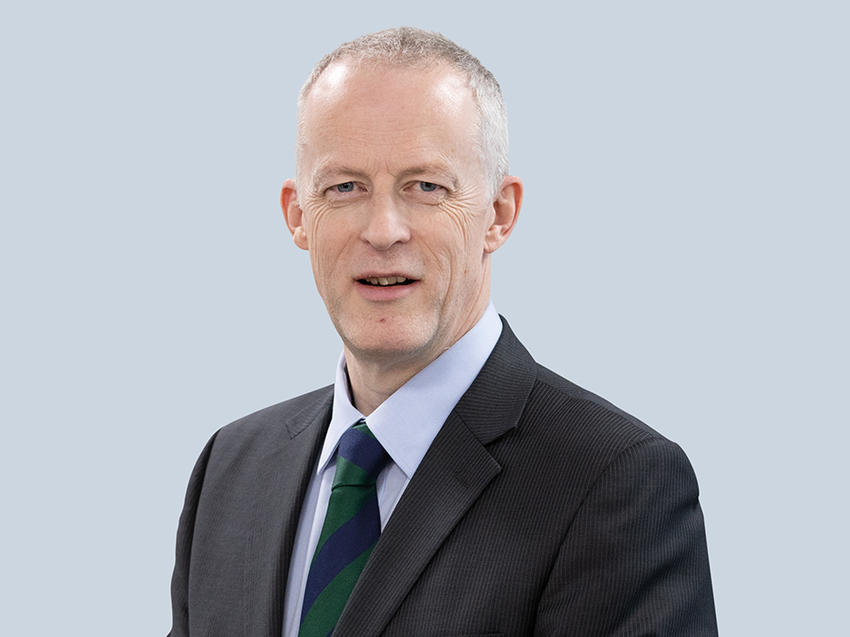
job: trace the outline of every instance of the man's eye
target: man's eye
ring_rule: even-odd
[[[337,185],[334,187],[338,192],[343,193],[353,192],[354,188],[354,182],[349,181]]]
[[[437,190],[440,186],[434,183],[425,181],[420,181],[419,184],[421,190],[425,192],[433,192]]]

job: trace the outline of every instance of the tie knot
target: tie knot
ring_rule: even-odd
[[[363,485],[374,484],[377,476],[386,463],[388,456],[384,449],[368,428],[366,422],[362,420],[344,432],[339,442],[337,464],[333,487],[343,485]]]

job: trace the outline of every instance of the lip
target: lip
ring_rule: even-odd
[[[415,280],[411,283],[404,285],[395,285],[382,287],[362,283],[358,280],[355,280],[355,286],[358,292],[364,299],[377,302],[387,302],[401,299],[413,293],[420,284],[420,280]],[[388,275],[368,275],[361,278],[370,278],[374,276],[389,276]]]
[[[358,274],[354,277],[356,280],[372,278],[377,278],[402,277],[408,279],[417,280],[420,278],[403,271],[379,271],[365,271]]]

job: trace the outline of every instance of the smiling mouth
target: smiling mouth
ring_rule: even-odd
[[[379,287],[385,287],[401,285],[409,285],[415,282],[415,280],[400,276],[392,276],[388,277],[371,277],[358,279],[358,282],[367,285]]]

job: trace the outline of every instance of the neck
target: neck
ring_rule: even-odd
[[[470,317],[470,321],[462,327],[457,338],[447,346],[424,355],[420,352],[415,355],[402,356],[396,355],[389,357],[385,355],[380,357],[370,356],[368,352],[353,351],[346,343],[344,348],[352,401],[354,405],[364,416],[368,416],[376,409],[391,395],[453,345],[469,331],[480,319],[486,309],[486,303],[481,311]]]
[[[346,364],[353,404],[364,416],[368,416],[392,394],[431,362],[415,365],[390,365],[357,357],[346,346],[345,351]]]

